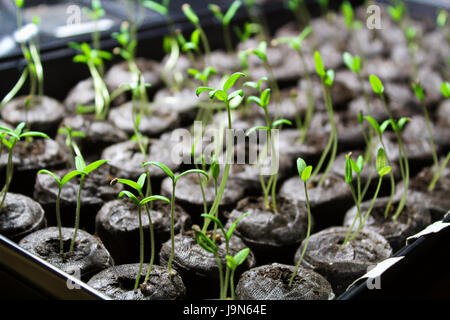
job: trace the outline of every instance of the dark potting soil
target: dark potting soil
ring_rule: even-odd
[[[423,169],[419,174],[411,179],[408,188],[407,201],[429,209],[432,217],[432,221],[440,220],[448,211],[450,207],[450,200],[448,196],[450,191],[450,167],[445,168],[433,191],[428,191],[428,187],[434,176],[434,171],[429,167]],[[399,182],[396,187],[395,199],[400,200],[403,194],[404,187],[403,183]]]
[[[395,222],[392,218],[399,203],[395,201],[389,210],[387,219],[384,216],[385,209],[390,197],[386,197],[377,199],[371,212],[364,225],[364,228],[369,227],[384,237],[390,244],[394,252],[402,248],[406,243],[406,238],[422,230],[431,223],[431,216],[429,210],[416,204],[408,202]],[[358,214],[355,206],[345,214],[343,225],[345,227],[350,227]],[[371,200],[361,203],[360,209],[364,220],[365,215],[371,204]],[[353,230],[356,230],[360,226],[358,219]]]
[[[15,127],[22,122],[26,122],[30,129],[31,130],[40,131],[53,135],[56,131],[58,124],[62,121],[65,111],[63,105],[58,101],[47,96],[43,96],[40,102],[36,96],[32,101],[32,106],[30,105],[26,108],[25,103],[28,96],[22,96],[12,100],[4,106],[1,111],[1,117],[7,122]]]
[[[290,265],[285,265],[277,263],[272,263],[274,264],[257,267],[244,272],[240,278],[236,290],[236,299],[241,300],[330,300],[335,297],[330,284],[324,277],[313,271],[302,267],[299,268],[297,273],[291,286],[288,285],[295,267]]]
[[[174,239],[175,245],[175,253],[172,267],[180,274],[187,289],[187,295],[190,299],[219,297],[219,277],[217,261],[215,257],[212,253],[208,252],[196,243],[194,231],[189,231],[176,235]],[[229,255],[233,256],[241,250],[247,247],[243,241],[236,235],[232,235],[229,244]],[[218,230],[215,240],[218,247],[220,261],[224,270],[227,261],[225,260],[226,246],[225,241]],[[167,266],[171,250],[171,241],[169,240],[163,244],[160,253],[160,265]],[[255,266],[255,258],[251,250],[248,256],[244,263],[237,268],[236,273],[237,280],[242,272]],[[212,232],[207,232],[208,237],[212,237]]]
[[[167,88],[157,91],[154,98],[154,108],[158,110],[162,110],[165,112],[173,111],[177,116],[177,120],[181,126],[190,124],[194,120],[199,103],[202,101],[199,97],[197,97],[192,89],[188,88],[184,88],[178,91],[173,91]]]
[[[144,284],[144,280],[149,267],[149,264],[143,264],[140,280],[140,285],[138,289],[134,291],[134,287],[139,268],[139,263],[135,264],[129,264],[114,266],[102,271],[94,276],[88,281],[88,285],[114,299],[121,300],[178,300],[185,297],[186,289],[181,278],[176,272],[172,275],[169,274],[167,268],[156,265],[153,265],[148,282]]]
[[[230,227],[232,223],[245,213],[250,211],[250,214],[241,220],[236,228],[235,233],[255,252],[258,263],[267,263],[276,261],[283,262],[291,257],[299,243],[303,240],[306,235],[307,227],[307,213],[306,202],[299,202],[295,200],[281,197],[277,197],[277,211],[276,213],[271,209],[264,208],[263,197],[248,197],[241,200],[230,214],[227,226]]]
[[[330,283],[334,292],[337,296],[344,292],[349,285],[355,280],[367,272],[368,267],[373,265],[391,256],[393,252],[387,240],[376,232],[367,229],[361,230],[353,241],[342,247],[348,228],[342,227],[331,227],[314,234],[310,237],[307,250],[302,263],[305,267],[313,270],[325,277]],[[298,261],[305,244],[304,240],[295,255],[294,264]]]
[[[178,121],[178,115],[175,111],[164,108],[153,108],[151,104],[147,105],[148,111],[143,113],[140,122],[140,130],[144,135],[152,137],[158,136],[164,132],[175,127]],[[114,125],[130,135],[134,135],[133,102],[127,102],[121,106],[110,111],[108,119]],[[137,109],[138,115],[140,111],[140,107],[138,104]]]
[[[81,211],[80,226],[92,233],[95,229],[95,217],[98,211],[105,202],[111,200],[116,199],[122,188],[122,184],[117,184],[111,187],[110,182],[113,178],[110,171],[110,167],[106,164],[86,176],[83,183],[81,194]],[[46,174],[38,174],[34,188],[34,197],[45,209],[47,219],[50,225],[56,225],[56,211],[55,207],[58,190],[58,186],[54,178]],[[73,226],[75,220],[76,206],[80,180],[80,177],[75,177],[63,186],[61,193],[61,212],[62,224],[65,226]],[[67,169],[54,172],[60,179],[69,172]]]
[[[96,120],[94,114],[86,114],[80,115],[81,114],[65,118],[61,126],[68,126],[73,130],[82,132],[87,136],[84,138],[79,138],[75,137],[74,140],[80,148],[86,157],[95,157],[98,159],[102,150],[110,145],[124,141],[128,138],[127,134],[110,122],[101,120]],[[58,133],[57,140],[63,145],[65,145],[66,136]]]
[[[323,133],[309,131],[303,143],[299,142],[300,133],[298,129],[285,129],[280,132],[279,137],[279,150],[290,157],[290,162],[294,164],[299,155],[308,163],[316,163],[319,159],[328,142],[328,135],[330,131],[329,129],[325,128]],[[311,128],[314,128],[313,124],[311,124]]]
[[[345,211],[350,208],[353,202],[350,188],[346,183],[343,178],[333,174],[329,174],[322,185],[320,187],[318,184],[323,174],[319,174],[308,181],[308,193],[312,214],[315,221],[316,229],[320,230],[333,225],[341,224]],[[279,192],[280,196],[303,202],[306,202],[306,198],[303,181],[297,175],[284,182]]]
[[[166,133],[159,138],[161,139],[150,139],[148,149],[147,159],[145,159],[139,148],[138,142],[130,140],[112,145],[104,150],[100,158],[110,160],[109,164],[113,169],[113,174],[117,177],[135,180],[144,172],[144,168],[141,167],[145,161],[157,161],[162,163],[169,167],[172,171],[176,171],[180,167],[180,163],[174,163],[172,160],[172,149],[177,142],[171,140],[171,133]],[[165,177],[165,173],[157,167],[152,166],[148,168],[151,176],[153,185],[154,179],[159,180]]]
[[[69,250],[74,233],[74,229],[70,228],[62,228],[64,255],[59,254],[60,247],[58,227],[50,227],[35,232],[23,238],[19,243],[22,248],[43,259],[67,273],[81,276],[81,280],[86,281],[93,275],[106,268],[110,267],[113,262],[111,257],[105,247],[93,236],[82,230],[78,230],[73,252]]]
[[[353,100],[349,103],[347,111],[350,117],[356,119],[361,111],[364,115],[371,115],[375,119],[376,119],[378,123],[382,123],[384,120],[388,119],[388,115],[386,111],[382,101],[378,98],[369,97],[370,111],[367,105],[364,97],[360,97]]]
[[[39,203],[30,198],[20,194],[10,193],[10,192],[6,194],[4,205],[2,209],[0,209],[0,233],[12,240],[17,242],[27,235],[33,232],[46,227],[46,221],[44,211]]]
[[[402,134],[408,141],[422,141],[426,146],[427,150],[432,148],[429,145],[429,136],[427,128],[426,119],[422,116],[413,116],[409,122],[406,126]],[[450,126],[438,126],[431,124],[432,133],[437,153],[444,153],[445,157],[446,152],[450,147]]]
[[[134,203],[121,199],[107,202],[101,208],[96,217],[96,233],[101,239],[103,243],[113,257],[116,264],[139,262],[139,226],[138,211]],[[149,205],[149,210],[152,220],[155,237],[155,257],[157,257],[162,243],[166,241],[170,238],[170,205],[159,201],[153,202],[153,209]],[[180,206],[176,205],[174,212],[174,229],[176,233],[185,231],[190,225],[190,217]],[[149,221],[146,211],[142,208],[142,224],[144,231],[145,243],[144,245],[147,260],[150,256],[150,238]]]

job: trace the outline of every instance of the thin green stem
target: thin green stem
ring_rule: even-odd
[[[144,283],[147,283],[151,273],[152,268],[154,263],[155,251],[155,243],[154,230],[151,216],[147,204],[146,206],[146,203],[144,207],[148,217],[149,223],[150,236],[151,252],[149,267],[145,278]]]
[[[80,218],[81,200],[81,193],[84,180],[85,176],[85,174],[82,174],[80,180],[79,188],[78,192],[77,201],[76,214],[76,218],[74,232],[73,238],[71,242],[69,251],[72,252],[74,249],[76,238],[79,227]]]
[[[134,290],[137,290],[139,285],[141,275],[143,267],[144,255],[144,233],[142,223],[141,211],[141,207],[142,206],[138,205],[138,209],[139,227],[140,247],[140,257],[139,268],[135,283]]]
[[[58,229],[60,246],[60,255],[63,255],[64,251],[63,245],[62,226],[61,222],[60,205],[60,198],[62,189],[62,185],[59,185],[59,187],[56,202],[56,216]]]
[[[174,257],[175,247],[175,243],[174,236],[175,238],[174,225],[174,212],[175,196],[175,192],[176,184],[174,180],[173,183],[172,187],[171,204],[171,231],[171,253],[169,258],[168,265],[169,274],[172,274],[172,262]]]
[[[0,210],[3,209],[3,208],[7,193],[8,193],[10,185],[14,171],[13,154],[13,150],[15,143],[14,143],[12,147],[9,150],[7,168],[6,178],[6,182],[4,187],[1,192],[2,192],[2,199],[0,205]]]
[[[216,261],[218,268],[219,274],[220,292],[219,298],[222,300],[224,300],[225,299],[223,291],[224,286],[223,271],[222,265],[218,252],[216,252],[215,255]]]
[[[436,148],[433,137],[432,126],[431,128],[431,123],[428,111],[426,107],[425,102],[423,99],[421,103],[425,118],[426,122],[426,126],[429,137],[429,141],[432,153],[433,161],[435,167],[437,168],[439,165],[439,163]]]
[[[429,185],[428,187],[428,191],[430,192],[434,190],[435,186],[442,174],[445,168],[450,160],[450,151],[442,163],[440,167],[435,173],[432,180]]]

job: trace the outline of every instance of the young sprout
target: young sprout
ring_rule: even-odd
[[[199,17],[197,16],[188,3],[186,3],[182,5],[182,10],[185,15],[188,19],[195,27],[198,30],[203,46],[205,52],[207,57],[209,57],[210,53],[211,52],[209,43],[206,35],[202,27],[201,26]]]
[[[443,30],[445,37],[446,35],[447,42],[449,42],[450,44],[450,34],[448,28],[446,28],[448,24],[448,11],[444,9],[440,9],[442,10],[439,10],[436,20],[437,25]]]
[[[256,0],[244,0],[244,3],[251,21],[253,24],[258,25],[258,38],[261,40],[265,40],[266,42],[269,38],[269,34],[268,29],[267,22],[263,13]]]
[[[233,53],[233,48],[230,30],[229,27],[231,21],[242,4],[240,0],[235,0],[230,6],[224,15],[221,11],[220,7],[215,4],[209,4],[208,7],[213,13],[217,19],[221,22],[223,30],[223,34],[226,48],[229,53]]]
[[[86,176],[97,169],[104,164],[108,162],[108,160],[99,160],[91,163],[87,166],[82,156],[75,156],[75,164],[76,170],[72,172],[79,174],[80,176],[80,180],[77,198],[76,213],[75,228],[73,237],[70,246],[70,251],[73,251],[79,226],[80,219],[81,199],[81,193],[84,180]]]
[[[84,11],[94,23],[95,25],[95,29],[93,33],[92,34],[92,43],[94,50],[100,50],[100,33],[98,27],[98,22],[106,13],[104,9],[102,8],[101,1],[99,0],[92,0],[91,4],[92,8],[92,9],[87,8],[83,8]],[[104,72],[104,67],[103,62],[103,61],[98,65],[98,69],[101,76]]]
[[[293,38],[287,38],[283,37],[276,40],[280,43],[286,43],[293,49],[297,52],[300,58],[305,76],[308,85],[307,92],[307,109],[303,125],[301,123],[300,115],[296,112],[297,121],[297,125],[300,130],[299,143],[303,143],[305,139],[308,132],[310,123],[315,109],[314,89],[314,85],[312,79],[302,48],[303,41],[312,33],[312,27],[308,25],[297,37]]]
[[[257,126],[253,127],[246,132],[246,136],[257,130],[267,130],[267,136],[265,148],[262,154],[263,161],[269,152],[269,147],[272,158],[271,162],[273,166],[277,165],[278,161],[276,157],[275,143],[272,134],[272,130],[284,124],[292,125],[291,121],[284,119],[280,119],[273,122],[269,115],[268,108],[271,90],[269,87],[262,92],[259,85],[260,97],[250,96],[247,100],[255,103],[263,109],[264,111],[266,122],[266,126]],[[264,180],[262,173],[260,175],[260,181],[264,197],[264,206],[266,209],[270,209],[269,198],[269,193],[271,193],[272,199],[272,210],[277,213],[276,198],[276,186],[278,177],[277,173],[272,174],[267,184]]]
[[[409,165],[407,155],[404,146],[402,137],[401,132],[404,126],[409,119],[405,117],[401,118],[396,122],[393,116],[391,109],[386,100],[384,93],[384,88],[383,84],[379,78],[374,75],[370,75],[369,80],[371,84],[373,90],[375,94],[379,95],[384,105],[386,111],[389,117],[389,121],[388,124],[390,124],[397,138],[398,147],[399,153],[399,162],[400,170],[404,184],[404,188],[403,195],[395,213],[393,219],[396,220],[402,211],[405,204],[408,191],[409,179]]]
[[[151,251],[149,267],[144,280],[144,284],[147,283],[154,263],[155,251],[154,229],[150,213],[147,204],[155,200],[161,200],[167,203],[171,203],[168,198],[162,196],[156,195],[145,197],[143,191],[143,189],[148,173],[143,173],[136,182],[128,179],[114,179],[111,183],[121,183],[133,189],[137,192],[138,196],[135,196],[132,192],[124,190],[119,193],[119,198],[126,196],[138,207],[138,211],[140,242],[140,264],[134,288],[135,291],[138,288],[143,265],[144,253],[144,235],[142,223],[142,206],[145,209],[149,222],[150,235]]]
[[[294,15],[299,25],[309,25],[311,18],[310,12],[309,11],[306,5],[304,0],[287,0],[286,4],[288,8]]]
[[[155,1],[147,0],[140,0],[141,4],[146,8],[156,12],[165,17],[167,21],[169,32],[169,33],[174,34],[174,27],[173,22],[170,16],[170,9],[169,11],[170,0],[163,0],[161,4]]]
[[[56,215],[57,225],[59,234],[60,250],[59,252],[62,256],[64,253],[63,241],[62,230],[60,204],[61,193],[63,186],[69,182],[73,178],[81,174],[81,172],[77,170],[71,171],[69,172],[60,179],[56,174],[46,169],[41,169],[43,170],[38,171],[38,174],[47,174],[51,176],[55,180],[58,185],[58,191],[56,201]]]
[[[328,114],[331,125],[331,130],[328,142],[326,147],[320,158],[318,163],[312,175],[313,177],[318,174],[328,154],[331,149],[331,153],[329,157],[328,163],[320,180],[319,181],[319,186],[325,181],[329,171],[330,170],[335,158],[337,150],[337,145],[338,141],[337,130],[335,121],[330,89],[334,82],[334,71],[330,69],[326,71],[320,54],[317,50],[314,55],[315,62],[316,72],[319,76],[321,80],[323,89],[323,93],[324,99]]]
[[[376,167],[379,177],[378,184],[370,205],[363,219],[363,217],[360,209],[362,200],[359,189],[358,192],[358,196],[356,196],[352,185],[353,171],[357,174],[358,183],[359,183],[360,175],[364,165],[364,161],[360,155],[356,162],[351,158],[351,153],[346,155],[345,178],[346,183],[350,186],[355,202],[357,210],[357,213],[351,227],[349,229],[342,245],[345,246],[349,241],[353,241],[363,227],[371,212],[380,190],[383,177],[391,172],[391,167],[387,165],[387,159],[386,154],[383,148],[379,148],[377,154]],[[351,235],[357,220],[359,220],[359,224],[357,230]]]
[[[210,99],[216,99],[219,101],[224,102],[227,110],[228,120],[226,162],[218,192],[214,201],[208,214],[215,215],[219,207],[225,188],[231,165],[233,153],[232,129],[231,110],[238,108],[244,98],[244,91],[241,89],[236,90],[229,93],[228,92],[235,84],[238,79],[245,76],[243,73],[237,72],[228,77],[221,88],[215,89],[208,87],[198,87],[195,94],[198,96],[204,91],[208,91]]]
[[[108,114],[111,102],[116,94],[110,95],[107,87],[100,72],[99,67],[103,65],[103,59],[112,59],[112,54],[106,51],[92,49],[87,42],[79,44],[75,43],[70,43],[69,46],[81,52],[82,53],[77,55],[72,59],[76,63],[83,63],[87,65],[89,69],[93,82],[95,94],[95,103],[94,107],[81,106],[77,107],[79,112],[90,112],[94,111],[97,120],[105,120]]]
[[[440,167],[437,165],[435,165],[436,170],[432,180],[431,181],[428,187],[428,191],[430,191],[430,192],[434,190],[436,184],[440,178],[445,168],[449,162],[450,160],[450,152],[448,152]],[[450,98],[450,83],[448,82],[443,82],[441,86],[441,91],[444,97],[448,99]]]
[[[254,35],[259,33],[260,31],[260,27],[259,25],[254,23],[246,22],[243,27],[242,32],[241,29],[237,26],[235,26],[234,29],[235,32],[240,41],[240,42],[244,42]]]
[[[344,18],[344,22],[348,28],[348,29],[352,31],[361,29],[363,25],[361,21],[355,19],[354,9],[353,8],[352,4],[348,1],[344,1],[341,5],[341,11]]]
[[[112,38],[117,40],[117,41],[121,46],[121,48],[114,49],[114,53],[119,54],[128,64],[129,69],[131,73],[135,75],[139,73],[139,70],[136,64],[135,59],[135,53],[137,45],[137,39],[132,37],[132,33],[130,31],[130,26],[128,22],[122,22],[119,32],[115,32],[112,34]]]
[[[187,72],[197,80],[201,82],[202,85],[206,86],[208,85],[209,79],[211,76],[216,74],[217,72],[215,69],[215,68],[209,66],[209,67],[204,68],[203,71],[198,70],[193,68],[189,68]]]
[[[77,156],[81,156],[81,153],[77,143],[75,142],[74,138],[85,138],[86,136],[83,132],[74,130],[69,126],[65,126],[58,129],[58,133],[66,136],[65,143],[68,148],[69,148],[71,155],[70,159],[71,165],[71,167],[75,167],[75,157]]]
[[[296,163],[297,163],[298,174],[299,174],[301,180],[303,181],[304,185],[305,194],[308,213],[308,221],[307,232],[305,240],[305,244],[302,251],[301,255],[297,263],[294,271],[291,277],[289,282],[289,286],[291,286],[300,266],[307,249],[311,231],[312,223],[312,218],[309,199],[307,189],[307,182],[311,176],[312,170],[312,166],[307,166],[305,161],[301,158],[298,158]]]
[[[207,251],[211,253],[215,256],[219,272],[220,290],[220,299],[227,299],[228,285],[230,281],[231,295],[232,299],[234,299],[234,273],[237,267],[244,262],[249,253],[249,249],[243,249],[233,257],[229,255],[230,240],[239,222],[248,215],[250,214],[250,212],[246,212],[232,223],[229,229],[225,230],[224,226],[217,217],[209,214],[201,214],[206,219],[212,220],[221,231],[225,240],[225,255],[227,262],[225,273],[225,277],[224,279],[222,265],[219,254],[219,248],[217,244],[207,236],[205,231],[203,231],[198,228],[194,228],[195,232],[195,237],[198,244]],[[231,271],[231,277],[229,276]]]
[[[4,205],[5,200],[11,183],[14,171],[13,155],[13,151],[15,146],[17,142],[24,138],[26,139],[28,138],[39,137],[43,138],[50,139],[49,136],[44,133],[35,131],[31,131],[23,132],[26,125],[26,123],[21,121],[14,130],[4,127],[0,127],[0,131],[2,131],[2,142],[8,149],[8,158],[6,170],[6,177],[5,184],[3,188],[0,193],[1,200],[0,205],[0,210],[2,210]],[[9,139],[6,139],[6,136],[9,136]]]
[[[170,257],[168,263],[168,269],[170,274],[172,274],[172,262],[174,257],[175,247],[174,236],[175,238],[174,229],[174,218],[175,200],[175,196],[176,184],[181,177],[193,173],[198,173],[203,175],[208,178],[208,174],[203,170],[195,169],[188,170],[181,173],[176,176],[167,166],[159,162],[153,161],[143,163],[142,168],[147,166],[152,165],[159,167],[172,181],[172,191],[170,203],[171,207],[171,252]]]

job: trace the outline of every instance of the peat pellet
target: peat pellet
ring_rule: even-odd
[[[57,227],[49,227],[35,232],[25,237],[19,242],[19,246],[60,269],[72,275],[80,275],[82,281],[87,281],[91,276],[112,265],[113,261],[105,247],[93,236],[82,230],[78,230],[73,251],[70,251],[70,246],[74,233],[74,228],[62,228],[62,233],[64,253],[60,255],[60,245],[59,232]]]
[[[181,278],[176,272],[172,275],[169,274],[167,268],[153,264],[150,276],[146,284],[143,283],[149,267],[149,264],[144,264],[140,276],[140,284],[138,289],[134,290],[136,280],[140,265],[138,264],[127,264],[114,266],[102,271],[91,278],[87,284],[95,289],[116,300],[178,300],[185,297],[186,289]]]
[[[202,102],[201,98],[197,97],[192,89],[188,88],[184,88],[178,91],[172,91],[166,87],[165,89],[159,90],[155,95],[153,104],[154,108],[158,110],[162,110],[173,111],[177,116],[179,124],[182,126],[190,124],[194,119],[196,115],[198,106]]]
[[[96,217],[96,235],[99,236],[105,246],[113,257],[116,264],[133,263],[139,261],[139,224],[138,211],[134,203],[121,199],[107,202],[101,208]],[[162,243],[166,241],[170,238],[170,205],[159,201],[150,203],[154,205],[152,208],[149,204],[149,210],[154,230],[155,242],[155,255],[157,258]],[[176,205],[174,212],[174,229],[176,233],[183,232],[190,224],[190,217],[180,206]],[[142,208],[142,224],[144,231],[144,247],[145,259],[149,258],[151,249],[149,223],[148,217],[146,211]]]
[[[95,228],[95,216],[103,204],[110,200],[116,199],[122,188],[122,184],[117,184],[113,186],[110,185],[111,178],[110,167],[106,164],[86,176],[84,180],[81,193],[80,226],[90,232],[94,232]],[[55,207],[58,190],[58,185],[52,176],[45,174],[38,174],[34,188],[34,197],[43,207],[46,213],[47,219],[50,225],[56,225],[56,211]],[[74,226],[76,207],[80,178],[79,176],[72,179],[63,186],[61,193],[61,218],[63,226]],[[54,172],[60,179],[69,172],[67,169]]]
[[[312,214],[315,220],[316,230],[320,230],[330,226],[341,224],[345,213],[351,206],[353,202],[351,191],[344,179],[334,174],[329,174],[321,185],[318,184],[323,174],[319,174],[308,181],[308,193]],[[303,202],[306,202],[304,184],[298,176],[294,176],[282,184],[280,191],[280,196]]]
[[[175,247],[175,253],[172,267],[180,274],[187,289],[187,296],[191,299],[219,297],[219,271],[216,259],[214,255],[198,245],[195,239],[195,235],[193,231],[187,231],[187,232],[176,235],[174,239]],[[229,245],[229,255],[233,256],[241,250],[246,248],[245,244],[237,235],[233,235],[230,240]],[[218,247],[219,256],[223,270],[225,270],[226,262],[225,258],[226,244],[222,236],[218,233],[215,240]],[[242,272],[255,266],[255,258],[251,250],[244,263],[237,268],[235,277],[238,278]],[[167,266],[171,251],[171,241],[169,240],[163,244],[160,253],[160,265]],[[212,236],[212,232],[207,232],[207,236]]]
[[[95,102],[95,92],[92,78],[87,78],[77,83],[69,92],[64,101],[65,108],[68,114],[76,114],[77,112],[78,105],[93,105]]]
[[[429,210],[416,204],[408,202],[401,212],[397,220],[394,221],[392,218],[398,206],[398,201],[392,204],[388,212],[388,216],[384,218],[385,209],[390,197],[376,199],[373,208],[364,225],[364,228],[370,228],[384,237],[390,244],[394,252],[402,248],[406,243],[406,238],[422,230],[431,223],[431,216]],[[352,207],[345,215],[343,225],[345,227],[350,227],[357,216],[357,212],[356,207]],[[361,203],[360,210],[364,218],[371,204],[371,200]],[[359,227],[359,220],[356,220],[354,231]]]
[[[299,202],[293,199],[279,197],[276,199],[277,207],[277,212],[273,212],[272,208],[265,208],[263,197],[248,197],[241,200],[230,214],[227,224],[228,228],[235,221],[245,213],[250,212],[250,214],[241,220],[238,225],[235,232],[255,253],[258,263],[282,262],[287,261],[294,253],[296,248],[306,236],[307,226],[307,213],[306,202]]]
[[[274,264],[257,267],[249,270],[243,273],[239,280],[235,293],[238,300],[330,300],[335,297],[330,284],[323,276],[311,270],[300,267],[290,287],[289,283],[295,268],[295,266],[276,263],[272,263]]]
[[[65,112],[63,105],[59,101],[47,96],[42,96],[40,102],[38,97],[33,98],[28,106],[25,106],[27,97],[25,95],[12,100],[4,106],[1,111],[1,117],[7,122],[15,127],[20,123],[26,121],[29,129],[44,132],[52,136],[54,135],[59,124],[62,120]]]
[[[367,229],[361,230],[353,241],[349,242],[343,247],[342,245],[348,231],[347,227],[331,227],[314,234],[310,237],[305,255],[302,263],[304,267],[311,269],[325,277],[330,283],[334,292],[337,296],[343,293],[352,282],[367,272],[369,267],[374,265],[392,255],[392,249],[386,239],[374,231]],[[297,262],[303,250],[305,243],[305,239],[295,254],[294,264]]]
[[[27,235],[42,228],[46,227],[46,221],[44,211],[39,203],[30,198],[23,195],[10,192],[6,194],[3,206],[0,210],[0,233],[10,239],[17,242]]]

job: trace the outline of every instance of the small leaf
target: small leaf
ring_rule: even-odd
[[[25,122],[21,122],[21,124],[20,122],[14,130],[14,134],[15,133],[17,138],[20,139],[20,135],[22,134],[23,130],[26,125],[26,123]]]
[[[200,87],[196,89],[196,95],[199,96],[202,92],[207,91],[211,91],[215,90],[213,88],[205,87]]]
[[[356,164],[358,166],[359,170],[360,173],[363,169],[364,165],[364,157],[361,155],[359,155],[357,159]]]
[[[226,80],[226,81],[223,86],[223,90],[226,92],[227,91],[232,87],[233,87],[236,81],[241,77],[245,77],[245,74],[241,72],[237,72],[233,74]]]
[[[182,5],[182,10],[183,12],[189,20],[189,21],[195,25],[198,25],[199,23],[199,19],[197,15],[194,12],[189,4],[186,3]]]
[[[261,99],[255,96],[251,96],[246,100],[249,102],[253,102],[259,105],[259,106],[263,106],[262,105]]]
[[[242,96],[238,95],[236,96],[229,101],[229,105],[231,109],[236,109],[242,102],[244,98]]]
[[[227,236],[226,236],[228,240],[232,238],[231,237],[239,222],[251,213],[252,212],[246,212],[233,222],[231,226],[230,227],[227,232]]]
[[[326,76],[325,70],[320,53],[317,51],[315,51],[314,57],[316,70],[317,74],[322,78]]]
[[[275,120],[277,121],[273,122],[272,126],[275,127],[276,127],[282,124],[292,125],[292,122],[286,119],[278,119],[280,120]]]
[[[360,170],[358,166],[355,161],[351,158],[349,158],[351,169],[358,175],[360,174]]]
[[[301,158],[297,158],[297,162],[296,160],[297,165],[298,173],[300,177],[301,177],[304,170],[306,169],[307,165],[305,161]]]
[[[383,132],[380,128],[380,127],[377,121],[371,116],[364,116],[364,119],[368,121],[376,131],[377,133],[381,135]]]
[[[384,87],[381,81],[378,77],[374,75],[370,75],[369,80],[371,84],[372,88],[374,92],[375,93],[380,95],[383,94],[384,90]]]
[[[83,171],[87,174],[88,174],[93,171],[97,169],[104,164],[110,161],[106,160],[98,160],[86,166]]]
[[[78,170],[74,170],[66,174],[61,180],[61,185],[65,185],[68,182],[73,178],[79,175],[85,174],[83,172]]]
[[[234,271],[237,267],[237,266],[236,262],[232,256],[228,255],[226,255],[227,264],[228,268]]]
[[[119,193],[118,197],[121,198],[125,195],[126,196],[133,201],[133,203],[137,205],[138,206],[139,206],[139,202],[135,195],[129,191],[125,190]]]
[[[385,175],[390,173],[391,171],[391,167],[389,166],[387,166],[378,171],[379,174],[382,178]]]
[[[45,169],[43,169],[38,171],[38,174],[47,174],[53,177],[58,184],[59,185],[61,185],[61,181],[60,179],[57,175],[50,171]]]
[[[145,198],[140,201],[139,204],[141,206],[151,201],[159,200],[163,201],[167,203],[170,203],[170,200],[167,198],[163,196],[158,195],[154,195]]]
[[[354,59],[352,55],[350,53],[346,52],[344,52],[343,55],[343,59],[344,63],[348,68],[349,69],[353,71],[353,63]]]
[[[20,138],[25,137],[39,137],[47,139],[51,139],[50,138],[47,134],[41,132],[29,131],[28,132],[22,133],[20,136]]]
[[[245,136],[248,136],[257,130],[264,130],[268,131],[269,129],[268,127],[264,126],[255,126],[247,130],[245,134],[247,135]]]
[[[196,232],[195,235],[196,240],[199,245],[207,251],[214,254],[217,252],[217,248],[216,244],[203,233],[201,232]]]
[[[225,15],[223,19],[223,24],[228,26],[235,15],[237,11],[240,7],[241,6],[241,2],[236,0],[230,6]]]
[[[162,5],[154,1],[147,0],[149,1],[143,1],[142,4],[143,6],[160,14],[166,16],[168,13],[168,9]]]
[[[210,92],[210,98],[212,98],[214,97],[219,100],[224,102],[227,101],[228,97],[228,96],[225,91],[217,89]]]
[[[309,179],[311,175],[313,167],[310,165],[311,166],[307,166],[303,171],[301,175],[301,179],[306,183]]]
[[[441,86],[441,90],[442,94],[445,98],[450,98],[450,82],[443,82]]]
[[[387,157],[384,149],[380,147],[377,152],[376,164],[376,168],[378,172],[386,166],[387,162]]]
[[[400,132],[401,130],[402,132],[403,128],[408,121],[410,121],[410,118],[406,117],[403,117],[399,119],[397,123],[397,126]]]
[[[76,155],[75,160],[76,169],[80,171],[84,171],[84,170],[86,166],[85,162],[83,158],[84,157],[78,156],[77,157]]]
[[[261,99],[260,97],[261,102],[261,106],[263,107],[267,107],[269,103],[270,99],[271,88],[266,88],[261,94]]]
[[[201,214],[201,218],[202,217],[212,220],[222,231],[224,235],[225,237],[226,235],[226,231],[225,233],[224,227],[222,223],[219,219],[214,216],[210,214]]]
[[[155,161],[150,161],[145,163],[141,166],[144,167],[150,165],[154,165],[158,167],[165,172],[168,177],[173,181],[174,181],[175,177],[173,172],[165,165],[159,162]]]
[[[327,86],[331,87],[333,85],[335,76],[334,70],[331,70],[331,69],[326,72],[326,76],[324,80],[324,82]]]
[[[237,266],[241,265],[246,259],[250,252],[250,249],[248,248],[247,248],[240,250],[236,255],[235,253],[234,257],[233,257],[235,261]]]
[[[422,86],[421,87],[420,83],[414,83],[412,86],[413,89],[415,94],[418,99],[418,100],[423,102],[425,97],[424,94],[424,92]]]
[[[208,180],[209,178],[208,174],[204,170],[198,169],[191,169],[186,171],[185,171],[177,176],[175,179],[175,183],[183,176],[188,174],[197,173],[204,175]]]
[[[345,180],[347,184],[351,184],[352,182],[353,177],[352,176],[351,160],[349,156],[347,155],[345,155],[346,159],[345,168]]]
[[[381,133],[384,133],[389,125],[392,123],[392,120],[389,119],[384,121],[383,122],[380,126],[380,129]]]
[[[142,189],[145,183],[147,175],[146,171],[145,173],[142,173],[138,179],[137,182],[138,186],[139,184],[140,189]]]
[[[230,101],[234,98],[238,96],[239,96],[243,97],[244,93],[245,92],[241,89],[234,91],[228,95],[228,101]]]
[[[117,182],[128,186],[136,190],[137,191],[141,191],[141,189],[142,187],[136,182],[132,180],[126,179],[117,179]]]
[[[211,164],[211,169],[212,175],[215,181],[216,179],[216,182],[220,174],[220,167],[218,163],[217,162],[213,162],[212,166]]]

